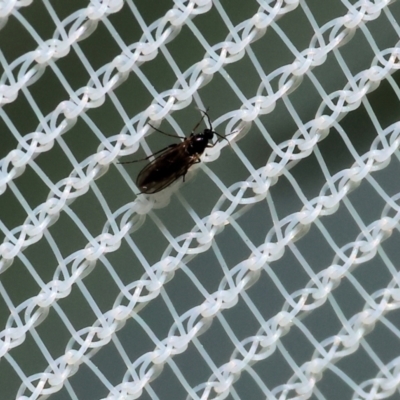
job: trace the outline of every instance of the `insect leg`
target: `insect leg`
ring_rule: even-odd
[[[188,169],[187,167],[186,169],[182,176],[183,180],[184,183],[185,181],[185,177],[187,173]]]
[[[191,165],[196,164],[201,162],[200,156],[198,154],[194,154],[192,157],[192,159],[186,168],[184,173],[182,174],[183,180],[184,183],[185,181],[185,177]],[[191,161],[194,159],[196,161]]]
[[[116,162],[119,164],[126,164],[138,162],[147,160],[156,155],[160,153],[165,151],[166,149],[171,148],[177,146],[177,144],[172,144],[166,148],[164,148],[144,158],[136,160],[120,162]]]
[[[178,138],[184,139],[186,138],[178,135],[176,135],[170,134],[162,131],[155,127],[149,123],[147,124],[152,127],[152,128],[158,132],[168,136]]]

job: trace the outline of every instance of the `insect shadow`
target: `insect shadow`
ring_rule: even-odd
[[[202,155],[206,148],[214,147],[212,141],[214,134],[222,139],[227,140],[226,138],[213,130],[211,120],[207,112],[208,108],[206,111],[200,110],[203,114],[200,120],[193,129],[189,137],[182,137],[178,135],[173,135],[162,131],[149,124],[152,128],[158,132],[171,137],[184,139],[182,142],[173,144],[165,148],[160,150],[145,158],[131,161],[119,162],[119,164],[128,164],[147,160],[152,157],[157,155],[157,157],[146,165],[139,173],[136,182],[137,187],[141,190],[140,194],[154,194],[166,188],[182,176],[184,181],[189,168],[194,164],[201,162],[200,156]],[[206,128],[200,133],[195,133],[205,116],[207,118],[210,128]]]

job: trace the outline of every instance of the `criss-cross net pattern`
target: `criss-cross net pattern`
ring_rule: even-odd
[[[0,399],[368,399],[399,398],[400,376],[400,245],[400,112],[400,2],[391,0],[330,1],[312,0],[196,0],[192,1],[74,0],[0,0],[0,139]],[[134,179],[146,163],[117,164],[121,161],[138,160],[180,140],[156,132],[149,124],[171,134],[187,137],[208,106],[213,129],[228,139],[216,141],[184,177],[156,195],[140,194]],[[209,123],[203,120],[198,133]]]

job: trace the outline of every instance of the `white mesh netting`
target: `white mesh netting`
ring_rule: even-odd
[[[7,399],[225,399],[400,399],[400,275],[399,271],[400,173],[400,1],[381,0],[192,0],[62,0],[0,0],[0,140],[0,400]],[[184,184],[181,179],[156,195],[137,195],[136,176],[145,163],[120,165],[116,162],[142,158],[178,141],[151,130],[147,122],[167,132],[188,135],[200,117],[197,108],[209,110],[215,131],[228,137],[205,151],[201,163],[191,167]]]

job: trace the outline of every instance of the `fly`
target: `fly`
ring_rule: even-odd
[[[137,186],[143,194],[154,194],[164,189],[183,176],[183,183],[185,180],[185,176],[189,168],[194,164],[201,162],[200,157],[206,149],[214,146],[211,142],[215,134],[222,139],[228,140],[213,130],[211,120],[207,112],[200,110],[204,115],[193,129],[190,137],[184,137],[182,142],[173,144],[145,158],[138,160],[122,162],[119,164],[127,164],[147,160],[155,155],[159,155],[144,167],[139,173],[136,182]],[[210,128],[206,128],[200,133],[194,133],[206,115]],[[161,133],[173,137],[182,138],[182,137],[166,133],[156,128],[149,124],[152,128]]]

